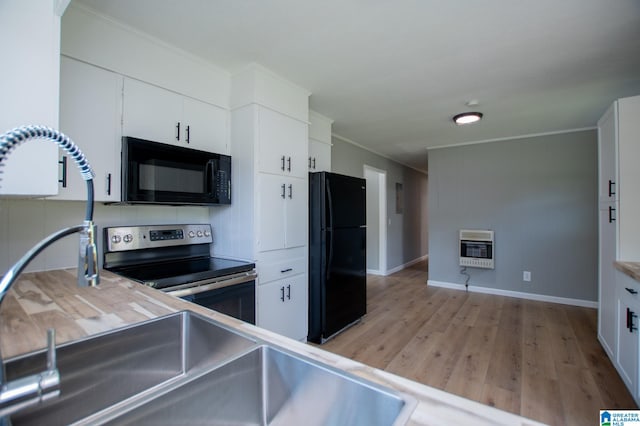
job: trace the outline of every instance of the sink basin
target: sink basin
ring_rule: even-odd
[[[252,425],[322,425],[345,424],[370,426],[404,424],[415,407],[415,401],[410,397],[236,331],[210,319],[185,311],[59,346],[57,352],[61,383],[60,396],[35,407],[14,414],[11,418],[13,426],[30,425],[164,424],[169,425],[217,424]],[[41,351],[5,361],[8,380],[42,371],[46,364],[45,353]]]
[[[370,426],[404,424],[414,407],[405,397],[346,373],[270,346],[262,345],[214,370],[178,387],[111,419],[109,424],[128,425],[159,424],[182,425],[204,424],[211,425],[334,425],[341,424]]]
[[[13,426],[36,424],[68,424],[81,419],[133,397],[137,397],[161,385],[171,383],[191,372],[207,371],[243,351],[256,345],[256,341],[228,329],[222,325],[193,313],[185,311],[119,329],[57,347],[57,364],[61,379],[61,392],[59,397],[30,409],[14,414],[11,418]],[[46,354],[42,351],[7,360],[5,365],[8,381],[41,371],[46,367]]]

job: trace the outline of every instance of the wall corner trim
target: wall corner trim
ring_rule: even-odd
[[[484,287],[476,286],[469,286],[469,292],[482,293],[510,297],[546,302],[556,303],[591,308],[597,308],[598,304],[596,301],[568,298],[530,293]],[[429,286],[446,288],[464,291],[466,287],[462,284],[431,280],[427,280],[427,285]]]

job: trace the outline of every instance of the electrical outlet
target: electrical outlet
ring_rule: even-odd
[[[532,281],[531,280],[531,272],[529,271],[523,271],[523,281],[528,282]]]

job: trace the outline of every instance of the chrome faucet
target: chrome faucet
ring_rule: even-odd
[[[45,248],[61,238],[74,233],[80,233],[80,243],[78,269],[78,287],[95,286],[99,284],[96,239],[96,227],[93,221],[94,192],[93,183],[94,174],[85,156],[69,137],[53,129],[42,126],[23,126],[0,135],[0,167],[13,149],[27,140],[39,138],[55,142],[69,153],[79,167],[82,177],[86,181],[87,193],[86,214],[83,224],[63,229],[50,235],[35,245],[7,271],[0,282],[0,307],[6,294],[26,266]],[[60,375],[56,367],[55,330],[49,329],[47,341],[47,368],[44,372],[5,383],[4,363],[0,356],[0,425],[6,416],[29,406],[40,403],[59,394]]]

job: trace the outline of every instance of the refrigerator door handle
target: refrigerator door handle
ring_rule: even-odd
[[[329,252],[327,257],[326,270],[326,279],[329,280],[331,276],[331,269],[333,253],[333,234],[332,236],[333,217],[332,196],[331,189],[330,180],[327,176],[326,181],[326,192],[328,212],[327,223],[328,249]]]
[[[325,268],[325,279],[328,280],[331,278],[331,269],[333,253],[333,238],[332,231],[329,227],[326,231],[327,237],[327,245],[328,253]]]

